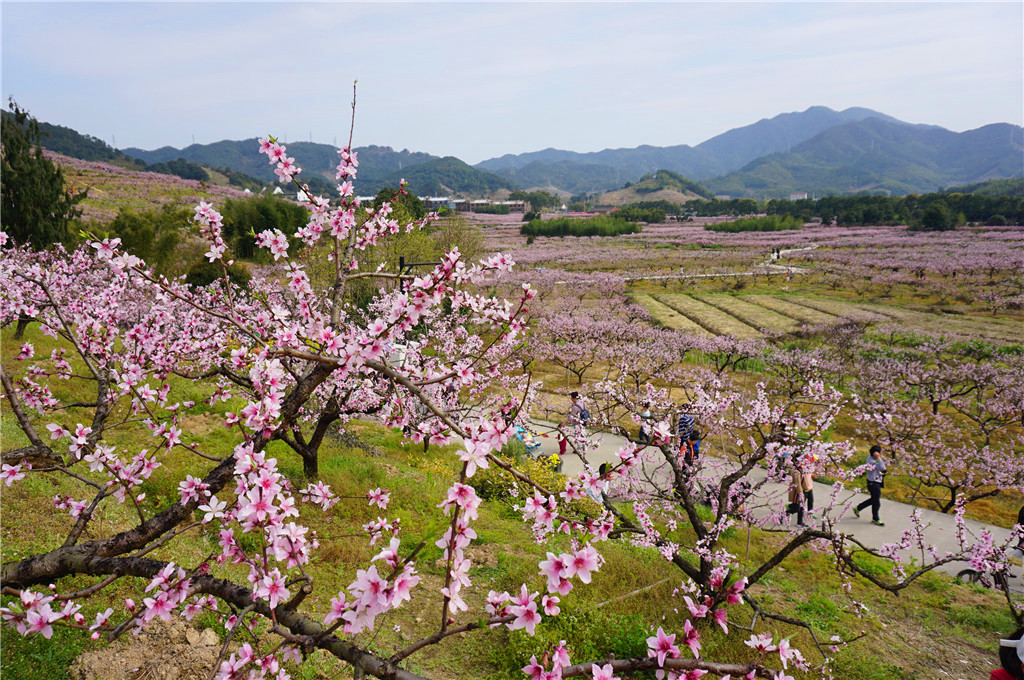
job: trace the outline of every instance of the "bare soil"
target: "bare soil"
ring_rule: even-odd
[[[71,680],[206,680],[217,661],[222,643],[213,629],[197,630],[181,619],[173,619],[166,623],[160,622],[137,636],[127,635],[103,649],[87,652],[76,659],[69,670]]]

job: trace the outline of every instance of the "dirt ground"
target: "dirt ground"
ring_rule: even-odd
[[[169,622],[156,625],[136,636],[127,634],[106,648],[84,653],[69,668],[71,680],[207,680],[220,652],[221,642],[213,629],[197,630],[181,619],[173,619]]]

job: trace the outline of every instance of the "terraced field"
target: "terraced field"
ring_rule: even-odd
[[[876,312],[863,309],[852,304],[832,299],[797,296],[787,298],[787,301],[800,306],[825,313],[834,317],[870,323],[886,321],[889,317],[884,316]]]
[[[711,333],[665,304],[648,295],[635,295],[633,299],[647,309],[655,320],[663,326],[701,336],[711,336]]]
[[[693,297],[720,310],[732,316],[753,328],[786,333],[798,330],[801,325],[799,321],[763,306],[746,301],[737,297],[725,294],[705,294]]]
[[[960,336],[965,339],[982,339],[997,343],[1024,344],[1024,323],[1006,319],[982,318],[963,315],[939,315],[875,305],[861,305],[866,309],[887,316],[887,322],[901,324],[909,330],[916,330]]]
[[[916,330],[954,335],[967,339],[981,339],[1002,344],[1024,344],[1024,323],[1011,319],[934,314],[877,304],[848,302],[823,298],[795,297],[786,300],[795,304],[839,317],[875,324],[900,324],[908,330]],[[768,296],[752,296],[775,300],[772,304],[778,304],[779,299]]]
[[[837,323],[843,317],[834,313],[829,313],[819,309],[803,306],[786,298],[776,297],[768,295],[748,295],[741,299],[766,308],[793,319],[802,324],[817,326]]]
[[[754,327],[747,324],[725,311],[687,295],[676,294],[674,295],[657,295],[653,296],[655,300],[662,303],[691,321],[710,333],[716,335],[730,335],[737,338],[746,339],[761,338],[762,334]]]
[[[638,294],[633,297],[663,326],[699,335],[728,335],[742,339],[763,338],[762,330],[785,333],[796,331],[803,325],[818,326],[838,323],[845,319],[876,325],[895,324],[905,329],[954,336],[964,339],[979,339],[998,344],[1024,344],[1024,324],[1016,319],[935,314],[883,305],[810,296],[776,296],[768,294],[756,294],[739,296],[715,293],[694,295],[678,294]]]

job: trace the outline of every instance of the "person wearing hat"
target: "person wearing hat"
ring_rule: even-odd
[[[990,680],[1024,680],[1024,628],[1020,628],[1009,638],[1000,640],[999,656],[1001,664],[1001,668],[991,671]]]

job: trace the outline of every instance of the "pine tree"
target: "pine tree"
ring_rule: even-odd
[[[28,112],[20,108],[12,98],[9,102],[11,113],[3,115],[0,130],[2,141],[2,164],[0,168],[0,218],[4,232],[17,243],[31,243],[33,247],[41,249],[57,243],[71,240],[69,221],[79,216],[82,211],[75,207],[85,193],[72,194],[65,186],[62,170],[43,156],[39,124]]]

